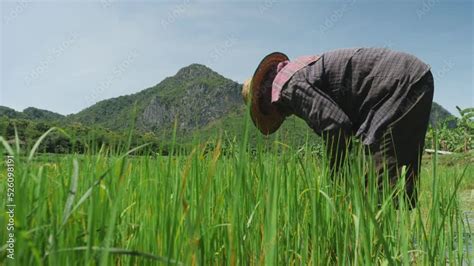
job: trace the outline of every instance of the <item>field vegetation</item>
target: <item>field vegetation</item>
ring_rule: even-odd
[[[254,145],[249,144],[249,122],[240,137],[229,138],[224,135],[207,142],[194,141],[190,151],[172,143],[166,154],[151,145],[134,145],[132,131],[128,135],[126,141],[102,143],[89,139],[81,153],[75,152],[65,155],[38,153],[43,142],[52,134],[70,135],[57,128],[47,130],[26,150],[21,148],[18,133],[13,143],[1,138],[0,153],[15,156],[15,233],[16,237],[15,264],[20,265],[153,265],[159,263],[170,265],[263,265],[354,265],[391,265],[404,264],[427,265],[472,263],[472,228],[467,215],[472,209],[462,195],[474,189],[473,152],[465,151],[460,161],[455,157],[439,157],[435,152],[423,164],[418,207],[410,211],[402,196],[404,185],[403,179],[392,189],[379,190],[370,158],[359,149],[353,149],[336,175],[330,174],[327,160],[319,147],[308,144],[312,134],[304,137],[305,145],[296,148],[286,144],[284,133],[271,139],[258,139]],[[2,231],[0,239],[0,264],[7,263],[6,236]],[[5,212],[0,217],[0,228],[5,228],[8,218]],[[2,181],[0,195],[6,195],[6,188]],[[433,134],[432,143],[438,144],[437,134]],[[5,172],[1,172],[0,179],[6,180]]]

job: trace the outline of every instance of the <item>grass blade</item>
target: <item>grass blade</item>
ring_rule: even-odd
[[[149,253],[138,251],[112,247],[110,248],[105,248],[94,246],[92,248],[93,251],[109,252],[108,253],[120,255],[135,256],[156,261],[158,262],[170,264],[175,265],[183,265],[183,263],[179,261],[156,255]],[[86,246],[78,246],[80,247],[68,248],[59,249],[55,252],[68,252],[81,251],[85,251],[89,248]],[[45,253],[45,257],[49,256],[52,253]]]
[[[72,174],[70,188],[69,193],[64,209],[63,213],[62,226],[64,226],[67,221],[67,219],[70,215],[71,213],[71,209],[73,205],[76,193],[77,193],[77,188],[79,171],[79,167],[77,159],[73,159],[73,172]]]
[[[27,161],[30,162],[34,156],[37,150],[42,142],[52,131],[56,130],[68,137],[70,136],[63,130],[59,128],[53,127],[52,127],[40,136],[33,146],[28,157]]]

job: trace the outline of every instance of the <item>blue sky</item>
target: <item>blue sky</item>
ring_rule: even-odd
[[[101,0],[84,2],[72,1],[28,2],[2,1],[1,52],[1,75],[0,104],[19,110],[32,106],[65,114],[77,112],[98,101],[112,97],[134,93],[157,84],[166,77],[174,75],[179,69],[192,63],[204,64],[223,75],[241,83],[251,74],[262,57],[273,51],[285,52],[291,57],[321,53],[328,50],[350,47],[385,47],[413,54],[431,65],[435,78],[435,100],[455,114],[457,105],[464,107],[474,106],[473,67],[473,1],[459,1],[428,0],[412,1],[295,1],[291,2],[268,0],[256,2],[182,0],[174,2]]]

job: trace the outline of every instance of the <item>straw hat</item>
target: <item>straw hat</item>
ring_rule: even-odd
[[[254,124],[260,130],[262,134],[267,135],[274,133],[281,125],[285,119],[286,116],[278,111],[277,107],[271,103],[271,94],[272,84],[277,72],[277,67],[280,62],[285,61],[290,59],[284,54],[277,51],[266,56],[259,64],[252,78],[244,82],[242,93],[244,100],[247,105],[250,103],[250,114]]]

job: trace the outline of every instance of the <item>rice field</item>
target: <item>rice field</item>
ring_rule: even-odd
[[[270,149],[258,144],[255,150],[248,147],[247,140],[243,139],[240,144],[224,151],[220,148],[224,142],[220,140],[213,141],[214,149],[210,150],[197,142],[192,153],[162,156],[156,151],[146,151],[147,147],[100,148],[97,153],[62,155],[36,154],[34,146],[32,151],[18,151],[16,147],[0,148],[1,154],[14,153],[15,197],[15,241],[14,260],[7,258],[7,225],[10,218],[5,210],[0,217],[0,264],[9,265],[400,265],[473,264],[472,229],[468,219],[474,208],[469,204],[474,186],[474,172],[469,159],[449,164],[440,163],[437,156],[426,158],[423,165],[418,208],[410,211],[400,195],[403,188],[402,181],[393,189],[381,192],[377,187],[369,157],[357,150],[351,152],[342,169],[335,177],[330,175],[325,157],[312,153],[308,146],[295,150],[281,142],[273,142]],[[0,193],[3,203],[7,193],[7,172],[2,166]],[[134,154],[139,150],[145,151],[146,156]]]

